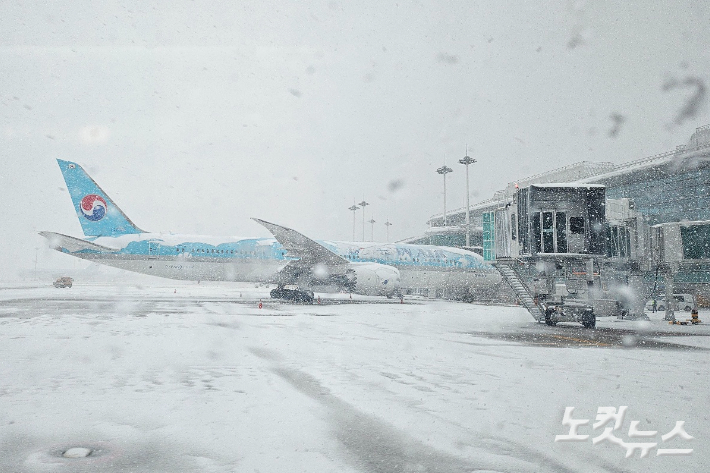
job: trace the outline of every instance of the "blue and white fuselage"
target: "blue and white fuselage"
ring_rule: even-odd
[[[280,273],[289,262],[297,260],[274,238],[260,238],[216,237],[146,233],[84,239],[98,246],[72,248],[62,235],[43,232],[53,246],[64,253],[84,259],[126,270],[168,278],[184,280],[206,280],[277,283]],[[386,275],[355,292],[373,295],[386,295],[386,290],[398,287],[406,288],[455,289],[498,283],[500,279],[497,272],[474,253],[453,248],[422,245],[317,241],[322,245],[348,261],[367,268],[367,262],[396,268],[400,274],[397,282],[395,272],[386,284]],[[327,289],[317,284],[312,289]]]
[[[181,280],[207,280],[286,284],[295,284],[306,290],[327,292],[344,290],[369,295],[397,295],[402,288],[448,289],[454,291],[500,283],[499,273],[477,254],[457,248],[391,243],[344,242],[311,240],[294,230],[259,220],[277,238],[247,238],[148,233],[135,226],[77,163],[58,160],[86,237],[82,239],[51,232],[41,232],[58,251],[87,260],[134,272]]]

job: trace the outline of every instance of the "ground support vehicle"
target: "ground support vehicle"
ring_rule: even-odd
[[[70,277],[61,277],[59,278],[53,282],[53,286],[56,288],[71,288],[73,284],[73,279]]]
[[[280,299],[297,302],[312,304],[314,300],[314,293],[310,291],[304,291],[294,285],[279,285],[278,287],[270,291],[270,297],[276,299]]]

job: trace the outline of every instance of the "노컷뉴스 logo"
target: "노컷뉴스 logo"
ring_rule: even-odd
[[[604,427],[603,432],[591,440],[593,445],[606,441],[626,449],[626,458],[631,457],[638,449],[641,458],[647,457],[652,449],[660,445],[657,438],[658,430],[639,430],[640,421],[636,420],[631,421],[628,430],[628,437],[632,439],[642,439],[648,441],[626,441],[614,435],[622,425],[625,414],[628,406],[620,406],[618,410],[614,407],[598,407],[596,421],[592,426],[592,431]],[[566,407],[561,424],[570,428],[568,434],[555,435],[555,442],[582,442],[588,440],[591,435],[579,433],[577,429],[590,423],[590,419],[573,419],[574,407]],[[662,445],[677,447],[680,441],[670,442],[676,438],[687,441],[694,438],[686,432],[684,427],[685,421],[676,421],[675,426],[667,433],[660,436]],[[676,455],[689,455],[693,453],[693,448],[658,448],[655,456]]]

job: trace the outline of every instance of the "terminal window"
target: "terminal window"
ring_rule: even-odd
[[[710,225],[692,225],[694,226],[681,227],[681,238],[683,246],[683,254],[685,259],[706,259],[710,258]]]
[[[570,217],[569,221],[570,229],[570,233],[575,234],[584,234],[584,217]]]

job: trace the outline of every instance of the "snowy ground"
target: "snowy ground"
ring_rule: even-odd
[[[657,313],[649,324],[603,319],[597,331],[586,331],[572,324],[553,327],[536,324],[524,310],[515,307],[485,306],[419,299],[397,301],[322,295],[322,305],[287,305],[269,301],[267,288],[180,283],[169,286],[92,285],[65,289],[0,286],[0,472],[175,472],[179,471],[322,472],[613,471],[709,471],[710,326],[668,326]],[[629,406],[622,424],[613,434],[626,442],[658,442],[646,458],[625,458],[626,449],[608,441],[592,443],[605,429],[592,429],[599,406]],[[561,421],[566,406],[575,406],[573,417],[591,420],[577,432],[590,438],[577,442],[555,442],[556,435],[570,432]],[[696,439],[661,439],[678,421],[685,421],[685,431]],[[639,430],[657,430],[657,435],[646,439],[628,437],[632,420],[639,420]],[[87,458],[65,458],[61,455],[72,446],[92,449]],[[691,455],[657,456],[658,448],[693,449]],[[701,312],[700,317],[710,323],[710,313]]]

